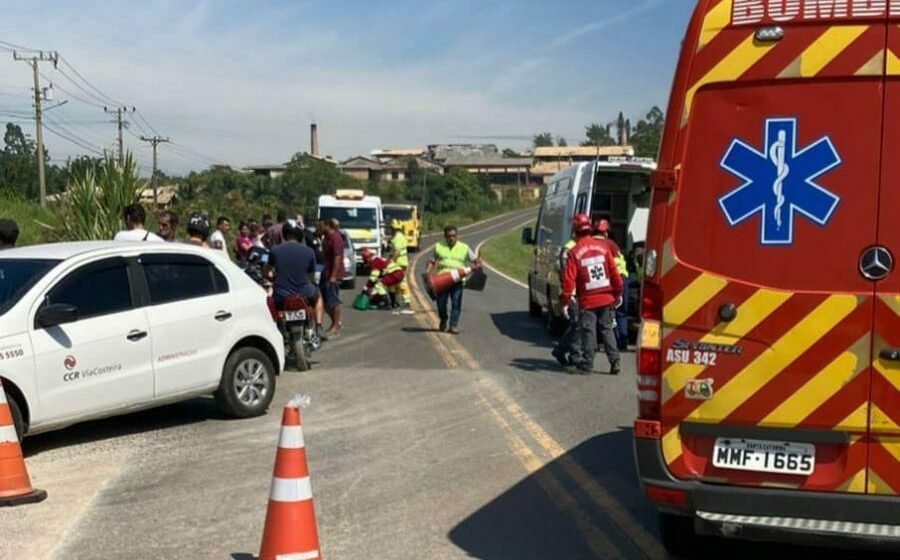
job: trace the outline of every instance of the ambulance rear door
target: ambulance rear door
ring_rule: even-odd
[[[729,12],[730,1],[712,2],[690,67],[680,134],[681,164],[669,215],[671,235],[663,257],[663,368],[662,391],[663,454],[669,469],[676,477],[725,484],[866,493],[874,286],[859,270],[860,257],[876,243],[882,144],[886,18],[794,17],[800,3],[770,3],[780,8],[752,25],[737,24]],[[900,208],[900,192],[891,207]],[[900,334],[891,338],[900,348]],[[895,248],[900,255],[900,232]]]
[[[861,263],[861,272],[879,279],[876,283],[874,345],[871,378],[871,400],[868,412],[870,431],[867,487],[870,494],[897,495],[900,491],[900,269],[897,265],[900,258],[900,220],[897,213],[900,209],[900,26],[900,18],[892,18],[888,31],[888,47],[886,51],[886,74],[884,115],[883,172],[881,183],[877,242],[869,251]]]

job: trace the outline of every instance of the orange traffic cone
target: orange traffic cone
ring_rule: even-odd
[[[301,424],[299,407],[309,401],[306,397],[295,397],[285,406],[268,507],[259,560],[312,560],[321,558],[318,540],[318,534]]]
[[[45,499],[48,495],[45,491],[32,488],[15,428],[10,407],[6,399],[6,394],[0,381],[0,506],[11,506],[39,502]]]
[[[473,267],[466,267],[464,268],[454,269],[443,273],[429,276],[426,284],[429,295],[434,299],[438,296],[451,289],[456,284],[460,282],[473,271]]]

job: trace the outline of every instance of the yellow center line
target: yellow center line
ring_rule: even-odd
[[[649,558],[667,558],[662,546],[652,534],[639,523],[617,499],[605,489],[579,464],[569,456],[565,448],[551,436],[529,415],[490,377],[484,376],[477,385],[479,396],[496,420],[501,418],[500,427],[508,426],[500,409],[504,410],[538,445],[551,461],[557,461],[567,475],[572,478],[589,499],[604,512],[619,531]],[[445,359],[450,369],[464,369],[470,371],[478,371],[482,369],[478,362],[455,337],[428,332],[435,347],[444,347],[444,351],[438,350],[441,356],[450,356],[455,366]],[[414,273],[410,280],[413,296],[417,304],[425,312],[415,315],[422,325],[434,327],[434,314],[418,283],[418,279]],[[556,492],[556,484],[565,495],[564,503],[556,502],[558,506],[568,513],[576,512],[577,503],[547,468],[542,471],[555,482],[543,483],[542,488],[549,493],[548,488]],[[515,439],[508,438],[509,445],[527,471],[533,463],[531,459],[523,460],[519,443],[524,443],[516,434]],[[590,518],[584,511],[577,509],[578,515],[573,514],[577,524],[583,529],[578,517]],[[594,538],[595,532],[585,532],[587,538]],[[409,270],[415,270],[415,263],[411,263]],[[492,401],[497,401],[500,405],[496,407]],[[423,253],[429,253],[432,247]],[[432,317],[430,323],[426,317]],[[486,389],[490,396],[485,395]]]

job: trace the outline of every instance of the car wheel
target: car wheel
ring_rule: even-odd
[[[536,318],[541,317],[543,310],[542,306],[534,300],[532,290],[529,284],[528,294],[529,304],[529,316]]]
[[[7,393],[6,398],[11,412],[13,424],[15,428],[16,434],[19,442],[22,442],[25,430],[24,417],[22,413],[21,407],[18,402]]]
[[[701,540],[694,531],[694,521],[693,517],[670,514],[659,512],[658,517],[658,526],[663,546],[673,556],[679,558],[695,552]]]
[[[276,380],[275,368],[267,355],[261,350],[251,347],[243,347],[232,352],[225,364],[219,387],[215,394],[216,400],[223,412],[232,417],[239,418],[258,416],[265,413],[274,396]]]

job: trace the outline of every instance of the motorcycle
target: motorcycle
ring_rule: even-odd
[[[314,310],[302,296],[288,296],[283,303],[283,309],[277,309],[273,299],[270,295],[267,302],[285,342],[286,353],[294,357],[298,370],[307,372],[311,367],[311,353],[321,348],[322,341],[315,323]]]
[[[283,309],[278,309],[275,304],[273,296],[269,295],[266,302],[284,340],[286,354],[294,357],[297,367],[300,371],[306,371],[311,368],[310,357],[311,353],[320,349],[322,345],[322,341],[315,323],[315,311],[302,296],[292,296],[285,299],[283,305]],[[266,276],[265,267],[268,262],[269,250],[254,247],[243,265],[244,272],[271,294],[271,280]]]

